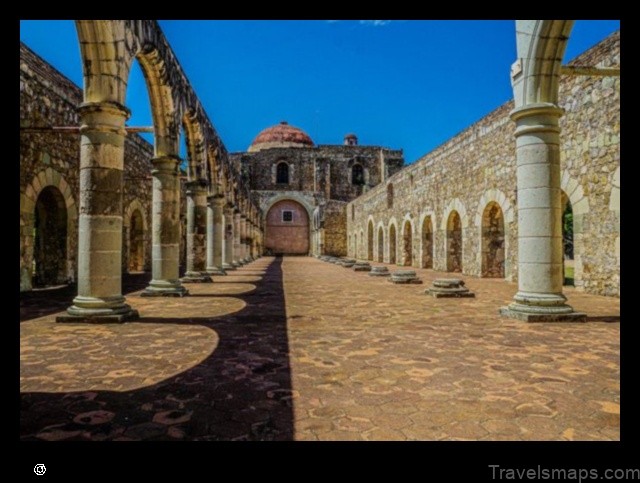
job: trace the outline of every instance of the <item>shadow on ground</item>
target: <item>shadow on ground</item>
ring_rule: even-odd
[[[282,258],[278,257],[268,266],[254,290],[233,296],[245,302],[247,306],[237,313],[215,318],[178,318],[142,317],[139,322],[201,325],[213,329],[219,335],[219,344],[215,351],[201,363],[182,373],[152,386],[126,392],[92,391],[65,393],[21,393],[20,435],[25,440],[293,440],[292,388],[282,275]],[[245,270],[249,272],[255,269],[248,265]]]

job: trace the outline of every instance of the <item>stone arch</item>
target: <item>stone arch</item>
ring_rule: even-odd
[[[148,230],[147,211],[138,199],[134,199],[126,208],[123,219],[123,247],[124,269],[130,272],[135,272],[144,271],[147,267],[147,253],[146,253]]]
[[[201,125],[195,112],[191,110],[183,114],[182,124],[185,134],[187,149],[187,175],[189,180],[193,180],[205,178],[211,182],[211,171],[207,159],[207,151],[205,148],[204,138]]]
[[[516,39],[518,60],[512,67],[512,79],[515,103],[516,108],[536,104],[549,104],[558,105],[558,90],[561,64],[568,39],[574,24],[574,20],[516,20]]]
[[[483,212],[481,224],[481,277],[490,278],[505,278],[505,269],[504,265],[505,257],[505,227],[503,212],[501,207],[496,201],[491,201],[486,206]]]
[[[489,204],[494,203],[498,205],[502,213],[503,220],[502,225],[504,232],[502,236],[503,242],[503,246],[502,250],[504,255],[503,266],[504,275],[499,278],[512,279],[512,268],[509,255],[511,248],[511,242],[510,238],[511,232],[511,226],[515,219],[515,211],[513,206],[508,197],[501,190],[495,189],[490,189],[482,193],[474,219],[474,223],[480,234],[478,242],[478,257],[477,262],[480,268],[482,277],[490,275],[482,275],[484,271],[483,266],[485,260],[483,259],[486,247],[484,243],[483,234],[483,226],[485,211]]]
[[[374,245],[374,226],[373,219],[369,219],[367,229],[367,260],[373,261]]]
[[[383,222],[379,222],[377,230],[377,261],[382,263],[384,260],[384,227],[382,223]]]
[[[448,217],[446,219],[446,254],[447,272],[462,272],[462,255],[463,245],[462,220],[460,215],[457,210],[453,209],[449,213]]]
[[[567,170],[563,170],[561,177],[561,207],[563,215],[569,201],[572,210],[573,222],[573,251],[574,285],[579,289],[583,289],[583,264],[585,236],[583,227],[587,221],[590,211],[590,207],[588,198],[584,193],[582,186]]]
[[[389,223],[388,232],[388,263],[392,264],[396,264],[397,258],[397,238],[396,221],[393,217]]]
[[[61,270],[58,277],[58,282],[75,280],[77,243],[77,231],[78,209],[72,193],[71,187],[60,173],[49,167],[36,175],[20,196],[20,213],[21,239],[20,290],[25,291],[33,289],[34,267],[34,256],[36,221],[36,211],[37,203],[41,193],[48,188],[54,188],[57,192],[49,193],[54,199],[48,201],[53,201],[58,208],[65,210],[66,225],[64,241],[64,254]],[[61,199],[64,206],[59,206]],[[61,197],[56,197],[58,192]]]
[[[291,252],[281,252],[281,253],[302,254],[309,251],[312,242],[311,237],[310,220],[313,220],[313,207],[305,200],[301,197],[293,193],[283,193],[270,198],[263,211],[264,215],[264,245],[265,249],[278,250],[285,247],[282,242],[282,237],[291,237]],[[273,208],[280,204],[284,205],[288,203],[293,207],[298,204],[306,216],[301,216],[299,220],[294,217],[290,230],[282,223],[276,221],[272,213]],[[306,243],[302,242],[302,233],[306,233]],[[278,236],[279,232],[283,236]]]
[[[457,198],[455,198],[447,204],[447,208],[444,210],[445,215],[442,220],[441,225],[441,230],[446,230],[448,225],[448,219],[451,212],[455,210],[458,214],[460,216],[461,226],[464,230],[468,227],[469,223],[469,218],[465,207],[461,201]]]
[[[421,229],[421,268],[433,269],[434,253],[434,246],[435,248],[434,237],[435,215],[432,211],[422,216],[420,225]]]
[[[401,266],[412,266],[413,262],[413,232],[412,223],[410,218],[406,217],[403,222],[402,239],[403,242],[402,247],[402,253]]]

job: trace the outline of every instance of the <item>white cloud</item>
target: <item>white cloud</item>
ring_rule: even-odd
[[[386,25],[392,21],[390,20],[360,20],[360,23],[363,24],[375,26],[377,27]]]
[[[392,21],[390,20],[359,20],[359,23],[363,25],[376,26],[374,27],[384,26],[390,23]],[[340,22],[340,20],[325,20],[329,23],[333,23]]]

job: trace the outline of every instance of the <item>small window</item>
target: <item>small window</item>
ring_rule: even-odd
[[[282,221],[285,222],[292,222],[293,220],[293,212],[291,211],[282,211]]]
[[[352,184],[355,185],[364,185],[364,173],[363,166],[360,164],[354,164],[352,167]]]
[[[276,183],[281,184],[289,184],[289,168],[288,164],[284,162],[280,162],[277,166],[276,173]]]

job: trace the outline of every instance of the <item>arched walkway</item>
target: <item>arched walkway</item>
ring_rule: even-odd
[[[389,228],[389,264],[396,264],[397,243],[396,236],[396,228],[394,224],[391,224]]]
[[[373,261],[374,244],[374,231],[373,222],[370,220],[368,224],[367,235],[367,259],[371,261]]]
[[[40,287],[66,283],[67,239],[68,234],[67,229],[68,216],[64,197],[58,188],[51,186],[47,186],[40,193],[37,199],[35,210],[34,237],[34,251],[33,286]]]
[[[433,269],[433,224],[431,216],[426,216],[423,221],[422,226],[422,268]]]
[[[412,226],[410,221],[406,220],[404,224],[403,233],[403,252],[402,265],[405,266],[412,266],[413,260],[413,255],[412,242],[413,244],[412,235]]]
[[[481,276],[488,278],[505,278],[505,238],[504,217],[500,205],[495,202],[490,202],[484,209],[482,217],[481,233],[482,257]]]
[[[449,215],[446,227],[446,243],[447,267],[447,271],[452,272],[462,272],[462,225],[460,216],[457,211],[453,210]]]
[[[378,246],[377,261],[379,262],[383,262],[384,260],[384,231],[382,226],[380,226],[378,230]]]

